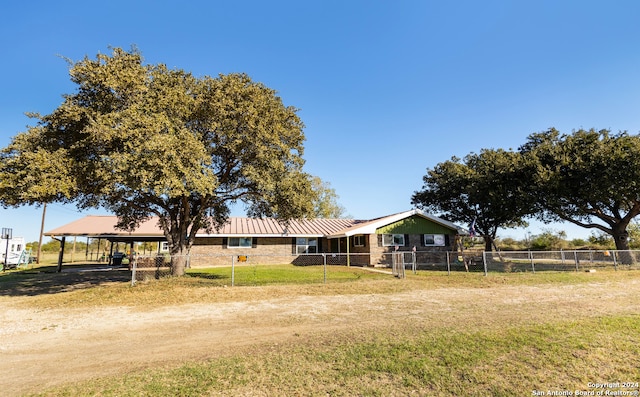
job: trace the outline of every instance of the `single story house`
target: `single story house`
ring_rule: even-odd
[[[190,264],[193,268],[228,263],[231,256],[241,259],[253,258],[261,263],[286,263],[315,264],[322,256],[317,254],[330,254],[333,263],[361,265],[387,265],[391,263],[391,252],[415,252],[424,256],[430,252],[459,251],[459,235],[466,234],[465,230],[445,220],[415,209],[370,220],[336,219],[312,219],[292,221],[285,225],[271,218],[260,219],[241,217],[231,217],[225,225],[211,233],[201,229],[191,250]],[[112,243],[157,242],[166,246],[166,240],[155,219],[151,219],[131,233],[115,229],[116,216],[88,216],[49,231],[43,234],[62,240],[71,236],[105,239]]]

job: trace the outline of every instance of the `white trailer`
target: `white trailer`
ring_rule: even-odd
[[[23,237],[13,237],[9,239],[0,238],[0,262],[4,265],[9,265],[6,267],[13,267],[23,263],[28,263],[29,259],[29,256],[26,250],[25,242]]]

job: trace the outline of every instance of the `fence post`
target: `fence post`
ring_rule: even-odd
[[[449,276],[450,274],[450,254],[447,250],[446,254],[447,262],[447,272]]]
[[[484,271],[484,275],[486,276],[488,275],[487,264],[486,256],[487,252],[485,251],[483,251],[483,259]]]
[[[136,277],[137,259],[137,255],[134,259],[132,266],[132,276],[131,285],[132,287],[135,286],[136,282]]]
[[[577,253],[577,251],[574,251],[574,258],[575,260],[576,272],[580,271],[579,270],[579,261]]]
[[[231,284],[232,288],[234,286],[235,266],[235,256],[232,255],[231,257],[232,261],[232,269],[231,280]]]
[[[617,266],[616,255],[617,251],[613,251],[612,257],[613,257],[614,266],[614,270],[617,271]]]
[[[532,269],[532,272],[535,273],[535,267],[533,257],[533,253],[529,250],[528,252],[531,265]]]
[[[413,273],[416,274],[417,274],[416,254],[416,252],[415,251],[413,252],[412,253],[412,265]]]
[[[323,259],[324,273],[324,284],[328,283],[327,282],[327,264],[326,255],[324,252],[322,255]]]

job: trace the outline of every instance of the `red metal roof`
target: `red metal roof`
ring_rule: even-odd
[[[261,219],[241,217],[231,217],[226,224],[210,233],[204,230],[199,230],[197,237],[218,236],[260,236],[267,237],[290,236],[302,236],[316,237],[325,236],[331,238],[350,236],[357,234],[368,234],[375,233],[376,228],[416,214],[456,230],[460,233],[465,233],[452,223],[416,210],[412,210],[369,220],[337,219],[319,219],[291,220],[287,225],[270,218]],[[158,225],[158,218],[152,218],[141,224],[134,232],[130,232],[114,229],[117,222],[117,216],[87,216],[43,234],[50,236],[125,237],[129,236],[136,237],[160,238],[164,236]]]
[[[304,236],[325,236],[353,225],[356,221],[349,219],[323,219],[293,220],[287,224],[283,224],[274,219],[269,218],[261,219],[238,217],[231,217],[228,223],[221,228],[210,234],[202,231],[198,234],[222,236],[228,235],[269,236],[295,235]]]
[[[286,225],[270,218],[260,219],[237,217],[231,217],[223,227],[211,233],[202,230],[198,232],[198,236],[226,236],[235,235],[258,236],[280,236],[284,235],[297,236],[326,236],[354,225],[362,221],[347,219],[325,219],[293,220]],[[163,236],[162,231],[158,225],[158,219],[154,217],[143,223],[133,233],[116,229],[117,216],[87,216],[44,233],[47,236],[79,236],[98,237],[121,236],[144,236],[148,237]]]

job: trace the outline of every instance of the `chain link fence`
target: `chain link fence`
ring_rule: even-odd
[[[519,251],[485,252],[483,255],[485,263],[485,272],[491,271],[506,272],[567,271],[587,271],[607,268],[617,270],[627,270],[640,269],[640,251],[594,250],[576,250],[572,251]]]
[[[206,277],[210,272],[212,277],[224,278],[231,285],[247,283],[247,278],[253,278],[256,283],[265,278],[288,277],[283,272],[264,275],[257,272],[269,273],[269,265],[290,265],[304,267],[317,267],[323,270],[313,273],[315,278],[306,282],[326,282],[332,267],[336,267],[333,273],[337,273],[337,267],[359,267],[371,269],[400,278],[406,277],[407,272],[415,273],[428,270],[452,272],[476,272],[480,273],[497,272],[581,271],[587,271],[606,268],[618,270],[640,269],[640,251],[590,250],[577,250],[575,251],[507,251],[495,252],[475,251],[453,252],[440,251],[428,252],[410,252],[405,251],[373,254],[335,253],[292,255],[207,255],[171,256],[167,254],[145,255],[136,255],[131,262],[132,284],[141,281],[147,281],[170,276],[174,265],[180,261],[192,274],[196,273]],[[212,273],[205,269],[218,269]]]
[[[381,255],[372,262],[371,254],[350,254],[326,253],[324,254],[278,255],[215,255],[193,254],[188,256],[152,255],[136,255],[131,262],[132,280],[132,286],[141,281],[148,281],[170,276],[177,261],[182,261],[189,274],[196,274],[202,277],[225,279],[230,285],[245,284],[254,285],[270,278],[272,282],[278,282],[277,277],[288,278],[287,272],[281,269],[273,271],[278,265],[293,265],[292,269],[299,267],[314,267],[320,270],[306,272],[308,276],[299,271],[296,277],[301,277],[301,282],[311,282],[326,283],[328,279],[340,279],[340,273],[345,273],[344,269],[351,267],[376,269],[380,272],[392,275],[391,267],[393,262],[392,254]],[[412,266],[411,262],[398,262],[398,266]],[[304,280],[306,276],[314,279]]]

